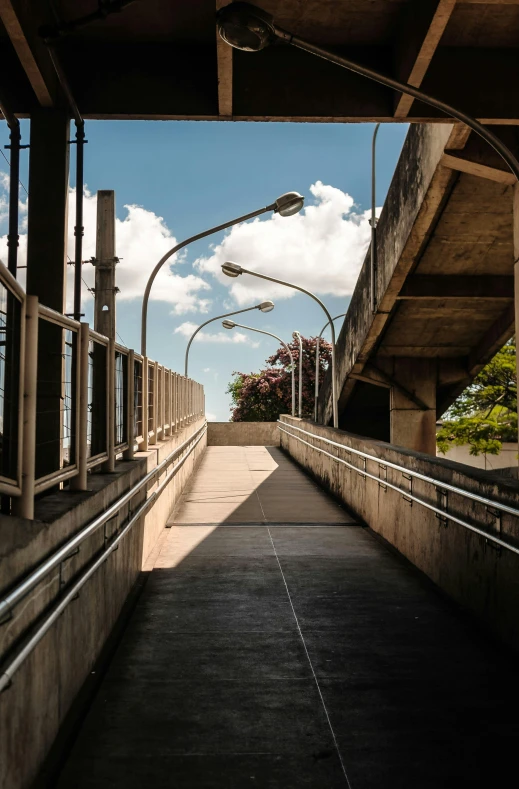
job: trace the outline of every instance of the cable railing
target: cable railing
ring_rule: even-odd
[[[13,498],[13,512],[23,517],[34,518],[34,495],[68,485],[74,490],[87,490],[88,473],[95,469],[113,472],[117,456],[132,459],[136,450],[145,450],[205,415],[203,386],[97,333],[86,323],[81,323],[38,303],[36,297],[27,295],[5,267],[0,262],[0,494]]]
[[[446,523],[450,521],[482,537],[489,542],[519,556],[519,546],[504,539],[501,535],[501,512],[519,519],[519,510],[505,503],[485,497],[473,492],[429,476],[346,445],[326,438],[286,422],[278,421],[278,427],[281,432],[336,462],[354,471],[362,477],[373,480],[382,487],[398,491],[408,502],[414,502],[434,513],[438,519]],[[498,529],[499,533],[494,533],[475,523],[471,523],[449,509],[448,498],[449,493],[472,501],[482,505],[491,513],[497,513]],[[414,493],[412,483],[414,479],[432,485],[441,501],[441,506],[437,506]],[[406,481],[406,488],[387,479],[387,469],[391,469],[401,474]],[[336,455],[302,438],[290,431],[296,431],[336,450]],[[339,451],[362,460],[362,468],[339,456]],[[367,461],[377,464],[379,472],[378,476],[369,472],[367,468]]]

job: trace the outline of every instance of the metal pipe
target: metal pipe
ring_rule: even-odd
[[[143,357],[142,362],[142,440],[142,451],[147,451],[149,446],[149,429],[148,425],[149,391],[148,393],[149,385],[148,357]]]
[[[198,326],[192,335],[189,341],[186,349],[185,358],[185,376],[188,377],[188,365],[189,353],[191,345],[195,337],[201,329],[210,323],[217,320],[257,309],[260,309],[260,305],[255,305],[255,306],[231,312],[221,315],[217,316],[206,321]]]
[[[81,323],[79,335],[79,403],[78,407],[79,415],[78,448],[78,475],[71,480],[71,489],[85,492],[88,488],[87,482],[88,476],[88,466],[87,462],[88,446],[88,386],[89,346],[90,340],[88,323]]]
[[[23,399],[23,420],[21,497],[13,500],[13,510],[16,515],[30,520],[34,519],[35,469],[36,445],[37,376],[38,346],[38,296],[26,296],[25,311],[26,326],[25,331],[24,380]]]
[[[76,599],[81,589],[117,548],[119,544],[134,525],[146,512],[155,501],[172,478],[184,464],[205,434],[208,426],[204,425],[201,429],[203,433],[196,439],[186,455],[182,458],[166,476],[164,480],[150,496],[138,509],[132,516],[126,525],[96,561],[88,569],[59,602],[18,654],[4,670],[0,677],[0,693],[4,691],[10,687],[14,675],[40,642],[52,626],[58,619],[70,602]],[[189,443],[194,439],[191,437],[185,444]]]
[[[318,410],[319,377],[320,367],[320,360],[319,356],[320,346],[320,340],[324,331],[325,331],[329,324],[329,320],[323,327],[320,333],[317,338],[316,343],[316,369],[315,373],[314,408],[314,421],[317,422]],[[341,314],[331,319],[334,321],[342,317],[345,317],[346,314]]]
[[[84,152],[85,138],[84,121],[78,122],[76,119],[76,212],[74,232],[75,240],[74,285],[74,292],[73,311],[75,320],[80,321],[81,317],[82,262],[83,255],[82,251],[84,230],[83,221],[84,179]]]
[[[16,118],[14,125],[10,126],[10,165],[9,188],[9,211],[7,245],[8,247],[8,269],[15,278],[17,274],[17,265],[19,241],[19,177],[21,140],[20,125]]]
[[[107,403],[106,409],[107,411],[107,448],[108,460],[105,467],[105,472],[112,473],[115,469],[115,341],[110,339],[107,351],[108,360]]]
[[[302,339],[301,335],[299,331],[294,331],[292,337],[298,340],[299,346],[299,369],[298,392],[298,414],[299,418],[302,418],[302,383],[303,379],[302,372],[302,366],[303,348]]]
[[[272,337],[282,344],[290,357],[292,372],[291,376],[292,380],[292,416],[295,416],[296,401],[295,394],[295,366],[292,352],[289,346],[280,338],[274,334],[266,331],[235,323],[236,327],[263,334]]]
[[[332,336],[332,398],[333,424],[334,428],[338,428],[338,407],[337,392],[336,369],[336,355],[335,350],[336,338],[334,325],[330,314],[324,304],[316,295],[302,287],[285,281],[252,271],[240,267],[239,273],[244,273],[295,289],[309,296],[319,304],[324,311],[330,325]]]
[[[141,330],[141,352],[142,356],[146,356],[147,336],[147,319],[149,295],[154,281],[159,271],[166,262],[170,258],[180,250],[191,243],[250,219],[261,215],[269,211],[277,209],[275,203],[217,226],[192,236],[178,244],[167,252],[159,261],[151,273],[145,288],[142,307]]]
[[[112,2],[101,2],[97,10],[78,18],[68,21],[60,21],[53,25],[42,26],[39,31],[40,35],[47,44],[57,41],[96,21],[103,20],[110,14],[119,12],[137,0],[112,0]]]
[[[451,514],[419,498],[408,491],[384,480],[383,484],[433,512],[456,523],[486,539],[519,556],[519,548]],[[371,474],[363,469],[358,469],[352,464],[290,433],[278,424],[278,429],[290,437],[308,446],[318,452],[325,455],[335,461],[342,464],[366,477],[375,481],[380,484],[380,477]],[[452,487],[436,480],[424,478],[437,486],[447,490]],[[373,456],[366,456],[382,465],[396,467]],[[326,442],[340,447],[348,452],[352,452],[351,448],[332,442]],[[307,431],[301,431],[312,437],[322,441],[328,441]],[[492,502],[492,507],[506,509],[495,502]],[[286,424],[290,429],[299,430],[299,428]],[[407,474],[412,475],[408,469],[400,469]],[[519,518],[519,511],[515,510],[514,514]],[[453,489],[457,492],[464,493],[458,489]]]
[[[377,224],[376,211],[376,142],[379,129],[381,124],[377,123],[374,130],[372,142],[371,205],[371,218],[370,223],[371,227],[370,264],[370,288],[371,310],[374,314],[377,305],[376,288],[376,267],[377,261],[376,238],[376,228]]]
[[[124,454],[124,460],[132,460],[134,457],[135,431],[135,356],[133,350],[129,350],[128,354],[127,365],[127,438],[128,448]]]

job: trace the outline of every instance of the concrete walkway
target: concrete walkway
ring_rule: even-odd
[[[354,789],[451,789],[512,786],[506,773],[515,774],[515,752],[519,734],[516,681],[507,656],[481,638],[470,623],[414,572],[325,495],[276,448],[209,448],[196,475],[182,498],[154,568],[57,785],[61,789],[241,789],[245,787],[281,789],[350,787]]]

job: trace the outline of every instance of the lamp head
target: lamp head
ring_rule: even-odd
[[[219,34],[223,40],[231,46],[243,51],[253,52],[258,51],[266,47],[276,39],[273,17],[269,14],[256,6],[246,2],[233,2],[218,11],[217,16],[217,26]]]
[[[226,262],[221,266],[222,272],[228,276],[233,278],[237,277],[243,273],[242,267],[235,263],[231,262]]]
[[[267,313],[273,310],[275,305],[272,301],[265,301],[258,305],[258,309],[263,313]]]
[[[222,324],[223,328],[228,329],[233,329],[236,325],[236,323],[230,320],[227,319],[222,322]]]
[[[277,213],[281,216],[286,217],[291,216],[301,211],[304,205],[304,197],[297,192],[287,192],[278,198],[275,203],[275,213]]]

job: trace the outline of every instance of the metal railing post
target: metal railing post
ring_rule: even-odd
[[[23,399],[23,429],[21,475],[21,496],[13,499],[13,510],[16,515],[33,520],[34,514],[35,466],[36,442],[37,371],[38,353],[38,296],[27,296],[25,306],[25,339]]]
[[[152,370],[153,386],[152,418],[152,435],[148,442],[151,444],[156,444],[157,442],[158,417],[157,413],[158,407],[158,363],[153,361],[151,369]]]
[[[149,395],[148,390],[149,386],[148,381],[148,357],[144,356],[142,360],[142,439],[143,437],[142,446],[142,450],[147,451],[149,446],[148,425]]]
[[[78,359],[79,371],[78,402],[76,406],[79,415],[78,440],[78,475],[71,480],[71,489],[78,491],[84,491],[88,490],[87,481],[88,424],[88,384],[89,362],[89,324],[82,321],[78,337]]]
[[[132,460],[134,456],[135,428],[135,365],[134,350],[129,350],[127,362],[127,437],[128,448],[123,454],[124,460]]]
[[[115,470],[115,341],[111,338],[107,347],[108,359],[107,403],[107,450],[108,458],[104,470],[110,473]]]

